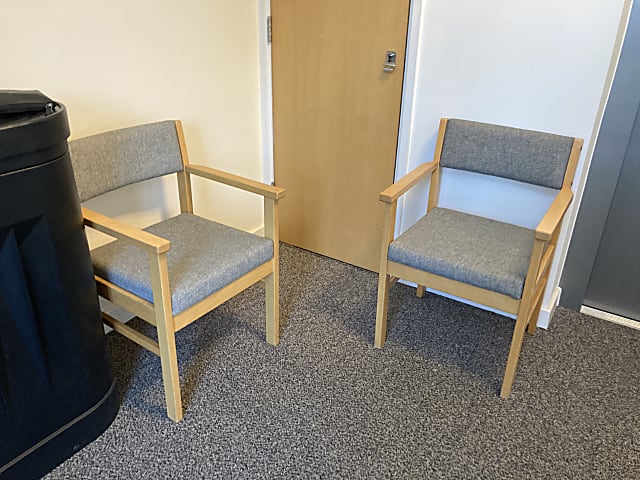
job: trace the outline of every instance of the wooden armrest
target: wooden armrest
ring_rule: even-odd
[[[190,164],[186,168],[187,172],[198,176],[222,183],[254,193],[258,194],[270,199],[279,200],[285,196],[285,190],[281,188],[269,185],[206,166]]]
[[[84,207],[82,207],[82,212],[84,223],[87,226],[116,238],[135,245],[148,252],[158,254],[164,253],[170,250],[171,246],[170,241],[150,233],[126,224],[120,221],[104,215]]]
[[[436,161],[432,161],[427,163],[422,164],[381,192],[380,196],[380,200],[387,203],[393,203],[402,195],[419,182],[426,175],[436,169],[438,165]]]
[[[556,229],[561,221],[573,198],[573,193],[569,187],[563,187],[557,195],[535,230],[535,238],[546,241],[549,241],[552,237]]]

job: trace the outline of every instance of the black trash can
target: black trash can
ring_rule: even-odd
[[[86,237],[67,145],[69,131],[66,108],[36,91],[0,91],[0,480],[23,480],[40,477],[97,437],[111,424],[119,407],[103,330]]]

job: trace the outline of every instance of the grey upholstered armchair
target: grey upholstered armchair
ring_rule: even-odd
[[[572,201],[571,186],[583,140],[545,133],[455,119],[441,119],[434,160],[420,166],[381,193],[380,199],[387,204],[379,278],[375,346],[382,347],[386,338],[388,289],[399,277],[417,283],[417,294],[421,297],[426,286],[518,316],[517,317],[500,395],[508,398],[512,387],[525,329],[534,334],[563,216]],[[465,170],[543,186],[557,190],[557,196],[535,230],[461,212],[437,207],[442,167]],[[427,214],[396,239],[394,233],[397,199],[427,175],[431,174]]]
[[[70,152],[80,200],[85,201],[127,185],[160,176],[177,174],[181,214],[141,230],[85,208],[83,214],[85,225],[114,237],[115,241],[92,250],[92,257],[98,294],[157,327],[158,338],[157,342],[103,312],[103,320],[116,331],[160,356],[168,417],[179,422],[183,417],[176,351],[175,333],[249,286],[265,279],[266,295],[266,340],[275,346],[279,341],[278,260],[278,200],[284,196],[284,190],[203,166],[189,164],[181,123],[177,121],[163,121],[99,134],[70,142]],[[191,188],[190,175],[195,175],[261,195],[264,199],[265,237],[250,234],[194,215]]]

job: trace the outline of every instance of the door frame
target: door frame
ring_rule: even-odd
[[[609,97],[595,145],[573,232],[560,282],[563,294],[560,300],[560,305],[579,311],[583,303],[619,176],[638,110],[640,106],[640,91],[637,87],[640,77],[640,40],[637,35],[640,34],[640,5],[631,5],[624,40]]]
[[[416,72],[420,50],[420,30],[423,8],[423,0],[410,0],[407,39],[405,54],[405,66],[402,92],[398,138],[395,166],[394,181],[409,173],[409,152],[414,123],[413,118],[415,104],[414,100],[417,83]],[[271,44],[267,42],[267,18],[271,11],[271,0],[258,0],[260,90],[261,142],[263,165],[263,181],[271,184],[274,180],[273,116],[272,69]],[[400,232],[403,207],[402,198],[398,200],[396,235]]]

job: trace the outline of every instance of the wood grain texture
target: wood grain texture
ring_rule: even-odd
[[[182,421],[183,414],[175,338],[175,331],[170,289],[166,254],[154,255],[148,254],[154,303],[154,307],[160,355],[166,406],[169,418],[176,422]]]
[[[379,269],[380,237],[383,220],[383,205],[378,202],[379,192],[393,182],[403,76],[409,0],[325,0],[321,2],[302,2],[298,0],[272,0],[272,30],[275,184],[287,189],[289,200],[281,207],[281,235],[283,241],[372,270]],[[397,68],[392,74],[382,72],[387,50],[397,50]]]
[[[573,199],[573,193],[569,187],[563,187],[556,196],[549,208],[535,229],[535,237],[540,240],[549,241],[560,224]]]
[[[534,299],[536,288],[536,279],[545,248],[545,242],[541,240],[535,239],[523,290],[522,298],[518,309],[517,316],[511,343],[500,393],[500,398],[508,398],[511,391],[518,363],[523,340],[524,332],[528,325],[530,311],[534,306]]]
[[[84,225],[121,240],[134,245],[150,253],[165,253],[170,249],[171,245],[170,241],[112,218],[89,209],[82,206],[82,212]]]
[[[117,286],[101,277],[94,275],[97,291],[100,296],[124,309],[146,321],[150,324],[154,326],[156,325],[154,308],[153,304]]]
[[[474,286],[407,266],[407,265],[389,261],[388,264],[388,270],[389,274],[398,276],[400,278],[424,285],[429,285],[430,288],[469,300],[473,302],[482,304],[498,310],[513,314],[518,312],[520,301],[509,296]]]
[[[265,279],[266,305],[266,338],[267,342],[273,345],[277,345],[280,339],[279,306],[279,206],[277,200],[264,198],[264,214],[265,236],[273,241],[274,254],[271,267],[272,271]]]
[[[184,133],[181,121],[175,121],[176,130],[178,137],[179,145],[183,166],[183,170],[177,173],[178,189],[181,213],[193,213],[193,199],[191,181],[190,176],[186,169],[189,164],[189,160]]]
[[[390,203],[396,201],[401,196],[423,179],[430,173],[434,171],[438,166],[437,162],[433,161],[427,163],[421,164],[409,173],[388,187],[380,193],[380,200],[386,203]]]
[[[397,202],[393,202],[385,205],[384,216],[384,222],[381,237],[380,265],[379,270],[375,331],[374,346],[380,348],[383,346],[386,338],[388,307],[388,294],[390,286],[390,276],[388,270],[388,253],[389,245],[393,239],[394,235],[397,206]],[[396,281],[400,277],[396,276]]]
[[[160,356],[160,349],[158,343],[129,326],[106,313],[102,311],[102,316],[103,322],[115,331],[119,333],[155,354]]]
[[[207,313],[255,283],[263,279],[273,271],[273,261],[270,260],[231,283],[213,293],[213,294],[176,315],[174,322],[176,332],[197,320]]]
[[[438,168],[433,171],[430,183],[427,210],[428,212],[437,207],[440,193],[441,175],[441,170],[439,164],[442,152],[444,142],[444,138],[448,121],[448,118],[441,118],[437,135],[436,145],[434,153],[434,162],[438,163]]]
[[[202,165],[189,164],[185,169],[189,174],[193,174],[205,178],[250,192],[258,194],[271,199],[282,199],[285,195],[285,189],[272,186],[250,179],[210,167]]]
[[[563,181],[563,187],[571,187],[572,185],[580,155],[583,147],[583,139],[576,138],[573,143],[565,173]]]

